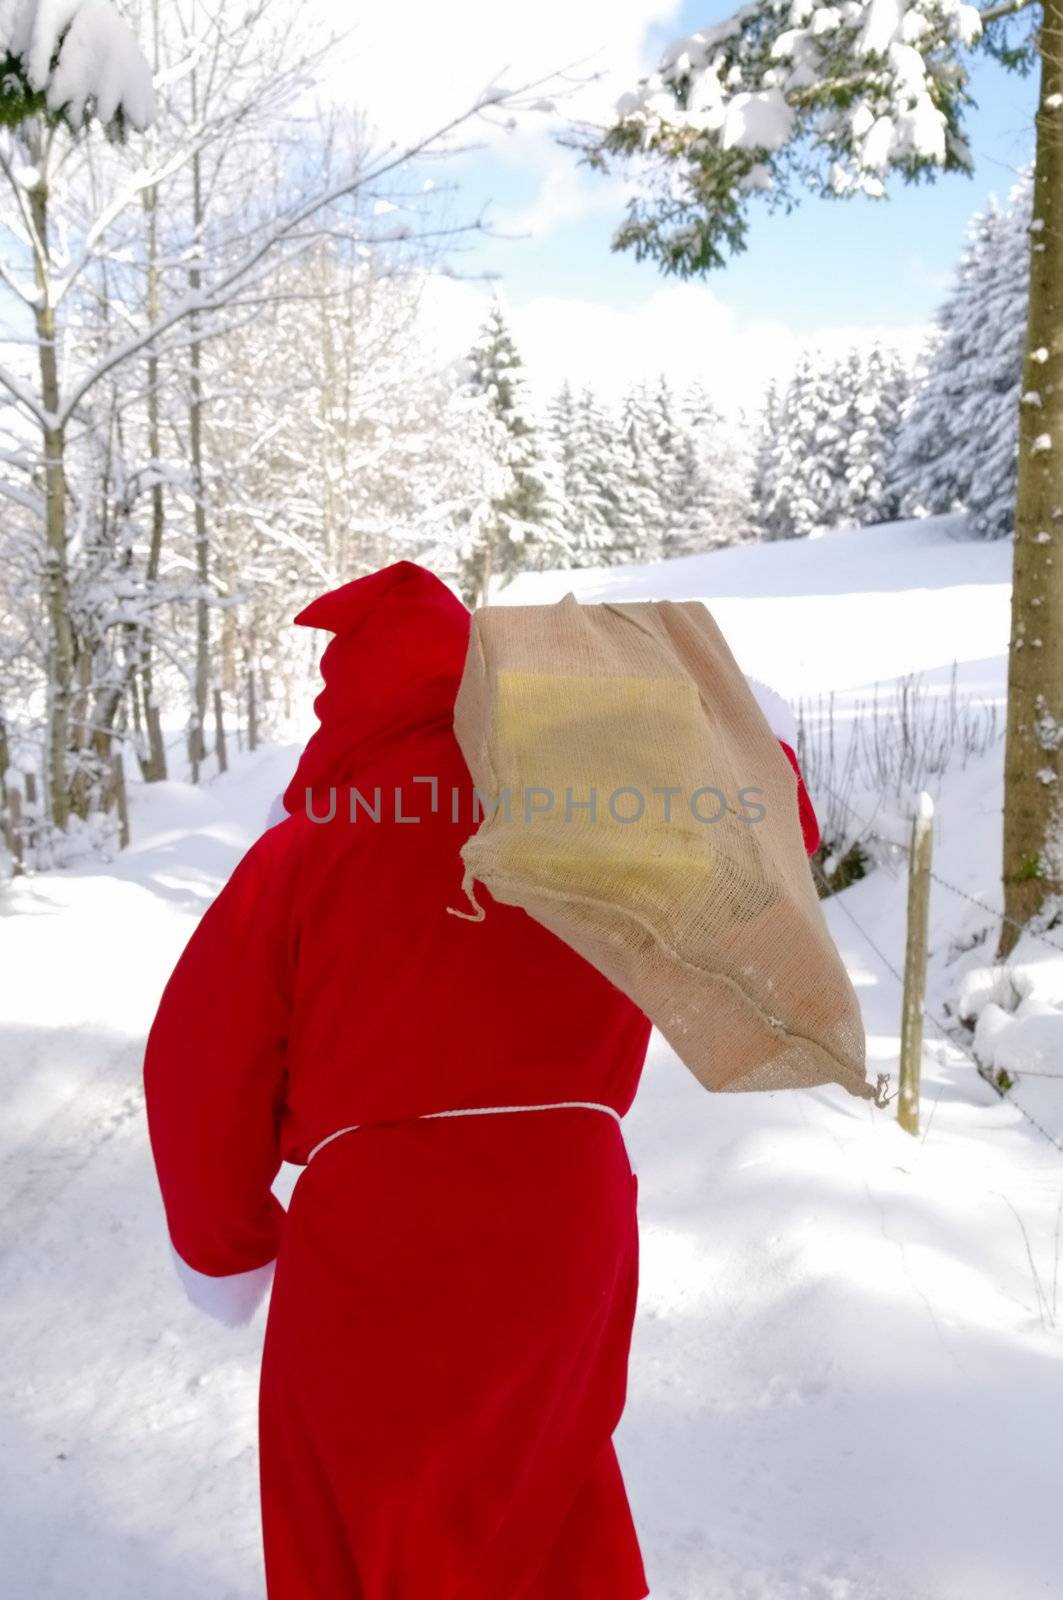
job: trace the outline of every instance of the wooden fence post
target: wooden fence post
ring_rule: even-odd
[[[934,811],[932,796],[924,791],[920,794],[912,825],[909,865],[907,911],[907,935],[901,1041],[898,1122],[905,1131],[914,1135],[918,1133],[919,1105],[927,947],[927,934]]]

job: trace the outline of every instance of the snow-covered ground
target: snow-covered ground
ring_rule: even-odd
[[[982,1080],[966,1055],[928,1029],[921,1136],[899,1132],[894,1116],[832,1089],[710,1098],[658,1040],[625,1130],[641,1183],[642,1279],[627,1410],[616,1438],[656,1600],[1024,1600],[1063,1593],[1063,1301],[1056,1299],[1063,1151]],[[194,921],[258,830],[296,755],[292,747],[239,757],[230,775],[197,792],[177,783],[133,794],[134,845],[111,863],[25,880],[0,894],[4,1205],[0,1237],[0,1337],[5,1354],[0,1517],[4,1594],[19,1599],[262,1600],[254,1420],[262,1317],[249,1329],[222,1330],[186,1307],[172,1272],[148,1151],[140,1088],[140,1046],[161,987]],[[956,542],[943,521],[729,551],[651,569],[527,576],[499,599],[699,597],[709,602],[743,666],[794,696],[832,687],[850,691],[918,669],[944,684],[955,658],[962,689],[989,698],[1003,695],[1009,549]],[[940,783],[934,864],[973,901],[935,884],[931,907],[930,1008],[938,1015],[961,994],[1017,1049],[1016,997],[986,975],[1000,858],[1000,746]],[[864,1006],[872,1063],[896,1077],[905,889],[903,867],[884,865],[825,907]],[[1051,1057],[1063,1007],[1063,929],[1023,943],[1013,965],[1031,991],[1041,1061]],[[1063,1143],[1063,1081],[1020,1076],[1013,1096]]]

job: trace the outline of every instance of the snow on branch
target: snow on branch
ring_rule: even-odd
[[[270,221],[235,260],[225,264],[207,286],[189,294],[169,308],[149,326],[112,348],[72,383],[53,420],[56,426],[65,426],[83,400],[102,378],[183,322],[226,307],[257,284],[272,278],[291,260],[297,259],[314,241],[317,231],[301,235],[301,228],[337,202],[371,187],[447,139],[455,130],[474,119],[481,107],[479,99],[424,136],[402,147],[391,146],[365,168],[358,161],[340,177],[292,203],[287,210]],[[430,237],[405,225],[389,234],[377,234],[373,240],[377,245]],[[549,80],[549,76],[503,94],[511,104]],[[41,411],[0,371],[0,381],[40,418]],[[441,234],[465,231],[463,226],[440,229]]]
[[[962,0],[788,0],[753,0],[724,21],[677,40],[665,52],[657,69],[619,100],[611,128],[586,130],[572,140],[596,169],[606,171],[610,155],[638,159],[643,163],[626,221],[614,235],[614,248],[657,257],[664,270],[687,274],[723,264],[725,253],[745,246],[745,208],[753,192],[766,192],[773,203],[794,201],[802,194],[883,196],[888,171],[910,181],[933,169],[969,171],[972,157],[962,131],[962,112],[971,101],[963,52],[980,40],[985,22],[977,7]]]
[[[0,93],[0,118],[10,122],[37,109],[40,98],[48,111],[78,128],[92,115],[104,125],[145,129],[153,121],[155,108],[151,70],[133,34],[108,0],[0,0],[0,54],[9,58]]]

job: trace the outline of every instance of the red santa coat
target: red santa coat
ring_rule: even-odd
[[[260,1384],[258,1459],[269,1600],[641,1600],[649,1591],[611,1436],[623,1410],[638,1275],[637,1188],[617,1119],[592,1108],[415,1120],[432,1111],[582,1100],[626,1113],[635,1094],[651,1028],[646,1018],[600,974],[522,912],[480,894],[488,915],[483,925],[446,914],[462,904],[459,847],[474,827],[471,783],[452,732],[452,709],[468,638],[469,614],[440,581],[406,561],[319,598],[295,620],[336,633],[323,658],[319,723],[284,799],[290,815],[253,845],[198,925],[165,990],[148,1040],[144,1073],[150,1139],[177,1266],[194,1301],[227,1321],[246,1321],[272,1282]],[[305,1165],[286,1213],[270,1190],[282,1160]]]

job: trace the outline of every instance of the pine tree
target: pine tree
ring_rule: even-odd
[[[777,430],[767,447],[768,459],[762,462],[759,477],[762,485],[764,534],[769,539],[804,537],[828,517],[837,499],[837,486],[844,474],[844,441],[838,418],[838,388],[833,364],[810,350],[801,355],[778,409]]]
[[[469,394],[483,396],[508,435],[504,461],[507,489],[493,504],[493,516],[484,523],[481,532],[479,598],[486,600],[492,579],[504,581],[530,566],[562,565],[568,551],[563,522],[563,491],[540,439],[523,380],[523,364],[499,303],[495,299],[468,358],[466,388]]]
[[[659,503],[657,543],[659,557],[666,558],[687,553],[691,536],[690,519],[697,509],[697,467],[692,440],[677,410],[676,401],[666,376],[662,371],[649,398],[649,414],[656,468],[656,489]]]
[[[836,359],[809,350],[802,355],[781,402],[774,386],[769,389],[762,417],[754,479],[755,514],[760,532],[766,538],[800,537],[822,527],[863,526],[885,520],[895,513],[895,498],[889,485],[889,467],[894,454],[907,378],[903,363],[895,352],[878,345],[865,353],[854,347]]]
[[[895,454],[909,382],[907,367],[898,354],[877,341],[867,353],[858,357],[851,410],[852,425],[847,438],[846,459],[845,516],[862,527],[890,520],[898,511],[897,498],[890,481],[890,465]]]
[[[597,461],[597,440],[591,436],[590,423],[593,397],[589,389],[577,400],[567,379],[550,404],[547,412],[553,457],[558,471],[563,520],[569,554],[567,564],[574,566],[595,566],[607,561],[613,534],[608,519],[609,508]]]
[[[952,290],[938,312],[924,356],[924,375],[911,401],[900,432],[892,478],[903,516],[915,516],[963,510],[968,504],[977,453],[983,443],[980,424],[972,427],[972,401],[977,405],[981,392],[981,346],[986,336],[979,325],[986,287],[993,273],[993,259],[1002,251],[1007,222],[993,197],[985,211],[973,217]]]
[[[620,432],[624,487],[616,547],[623,561],[651,561],[660,559],[663,553],[665,510],[660,491],[661,473],[653,400],[642,383],[631,387],[623,398],[620,415]]]
[[[698,553],[749,539],[753,533],[752,490],[753,467],[752,444],[748,420],[741,414],[725,416],[699,380],[687,387],[683,399],[682,412],[691,463],[687,496],[688,553]]]
[[[623,521],[624,493],[623,465],[616,425],[591,388],[586,386],[576,402],[574,420],[575,466],[575,494],[582,514],[576,533],[574,564],[578,566],[613,564],[622,554],[618,543]]]
[[[1031,179],[1027,172],[1013,189],[1003,209],[995,199],[971,220],[966,244],[951,291],[939,311],[900,430],[890,477],[902,514],[912,516],[968,509],[972,533],[993,539],[1011,531],[1017,483],[1019,390],[1022,370],[1028,295],[1026,256],[1029,246]]]
[[[777,381],[772,378],[766,389],[756,425],[751,493],[753,521],[758,537],[767,538],[775,537],[774,518],[777,473],[783,417],[785,392],[781,393]]]
[[[978,537],[993,539],[1012,534],[1017,488],[1019,440],[1018,435],[1019,404],[1029,304],[1028,265],[1032,203],[1032,170],[1027,170],[1010,192],[1004,216],[1005,230],[994,271],[988,275],[983,304],[983,340],[980,356],[981,389],[978,422],[981,445],[971,475],[969,501],[971,531]],[[1040,390],[1032,390],[1025,403],[1034,415],[1040,407]]]

